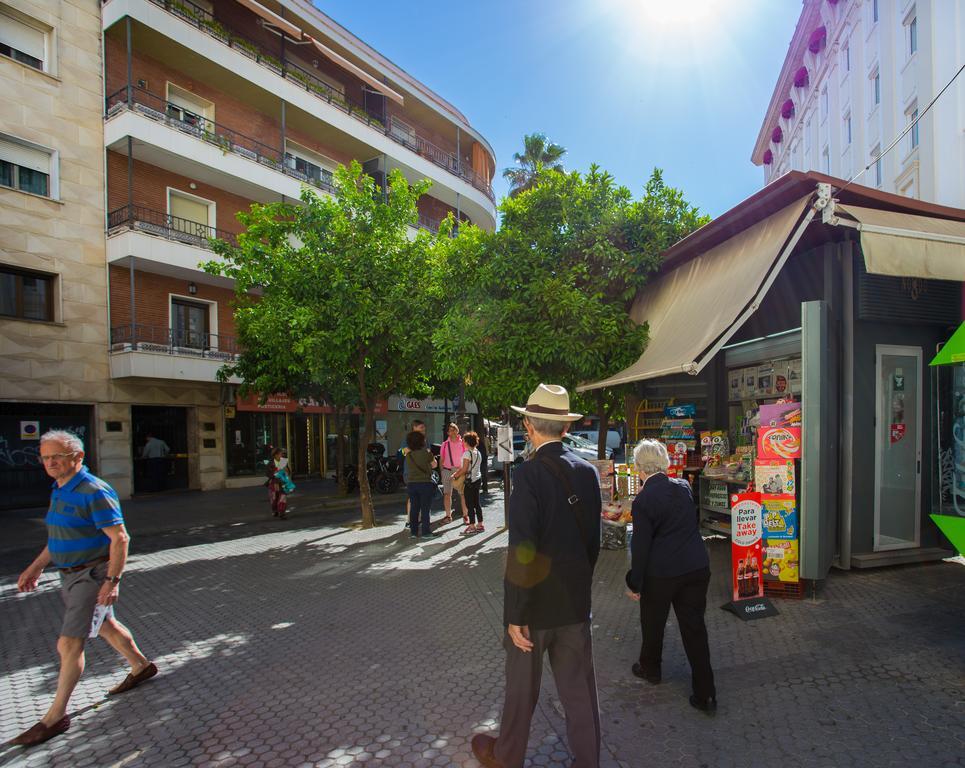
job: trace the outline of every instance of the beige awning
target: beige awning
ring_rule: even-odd
[[[965,222],[847,205],[836,205],[835,214],[845,213],[856,219],[866,268],[869,273],[903,277],[965,281]],[[838,218],[835,223],[856,226],[846,220]]]
[[[680,373],[697,374],[758,306],[806,225],[814,214],[813,208],[802,222],[802,214],[811,198],[809,194],[645,286],[638,295],[631,310],[631,318],[638,323],[648,322],[650,341],[644,353],[633,365],[607,379],[577,387],[582,391]]]
[[[373,88],[399,104],[404,105],[403,96],[373,76],[363,70],[342,56],[321,43],[314,38],[306,34],[305,38],[311,42],[317,50],[329,59],[353,74]]]
[[[300,40],[302,36],[302,32],[300,28],[285,19],[254,0],[238,0],[238,2],[259,16],[266,21],[282,30],[295,39]]]

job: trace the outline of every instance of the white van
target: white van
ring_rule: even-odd
[[[607,431],[606,445],[607,449],[611,452],[618,451],[622,445],[622,439],[619,432],[611,429]],[[585,438],[590,441],[594,446],[598,444],[598,438],[599,432],[596,430],[576,430],[569,433]]]

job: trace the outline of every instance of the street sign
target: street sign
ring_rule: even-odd
[[[514,459],[512,442],[513,438],[512,427],[508,426],[497,426],[497,460],[502,463],[512,463]]]

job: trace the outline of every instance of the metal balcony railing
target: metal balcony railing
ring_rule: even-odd
[[[454,154],[439,147],[423,137],[392,130],[383,119],[368,112],[364,105],[341,93],[309,71],[289,61],[280,59],[256,43],[215,18],[211,12],[188,0],[149,0],[155,5],[174,15],[305,90],[400,144],[412,150],[481,191],[495,204],[495,196],[489,182]],[[108,103],[108,117],[112,107]]]
[[[223,151],[238,155],[328,192],[334,193],[334,186],[326,175],[311,176],[296,169],[293,156],[282,152],[278,149],[243,134],[229,127],[189,112],[182,107],[144,89],[132,86],[123,88],[108,96],[106,102],[106,118],[109,119],[118,113],[129,109],[215,146]]]
[[[234,361],[241,352],[236,339],[232,336],[173,329],[164,327],[141,324],[130,324],[111,328],[110,351],[116,353],[138,351],[159,353],[224,361]]]
[[[223,240],[236,247],[237,241],[233,233],[190,220],[135,205],[128,205],[110,212],[108,216],[108,234],[112,235],[123,229],[147,232],[167,239],[210,250],[212,240]]]

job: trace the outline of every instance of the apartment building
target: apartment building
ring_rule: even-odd
[[[99,444],[95,437],[96,412],[110,399],[109,343],[104,228],[103,106],[100,49],[101,20],[98,5],[78,0],[1,0],[0,5],[0,90],[4,95],[0,118],[0,492],[0,506],[40,503],[50,484],[39,462],[39,435],[48,428],[70,428],[84,438],[92,461],[108,461],[114,448],[108,436]]]
[[[952,207],[965,208],[965,75],[959,76],[926,113],[925,108],[953,78],[965,59],[965,3],[946,0],[806,0],[754,148],[752,162],[763,167],[766,184],[790,170],[816,171],[870,187]],[[910,130],[890,148],[905,128]]]
[[[231,282],[202,272],[197,264],[213,258],[209,238],[232,239],[241,229],[234,214],[256,202],[296,201],[304,184],[329,195],[334,167],[356,158],[380,184],[395,167],[411,180],[429,178],[434,185],[419,204],[419,226],[434,229],[447,214],[492,230],[497,218],[491,183],[496,164],[492,148],[457,109],[305,1],[291,0],[107,0],[101,6],[96,37],[90,38],[85,60],[96,66],[86,77],[100,87],[96,143],[106,191],[87,200],[100,213],[99,289],[88,291],[100,301],[100,333],[83,359],[98,362],[107,395],[96,399],[91,425],[100,471],[123,494],[161,490],[139,454],[149,432],[164,440],[171,450],[161,487],[208,489],[260,481],[260,465],[268,445],[288,447],[296,474],[317,474],[325,470],[330,444],[327,408],[278,397],[263,403],[237,399],[237,386],[217,382],[217,369],[240,352],[234,335]]]

